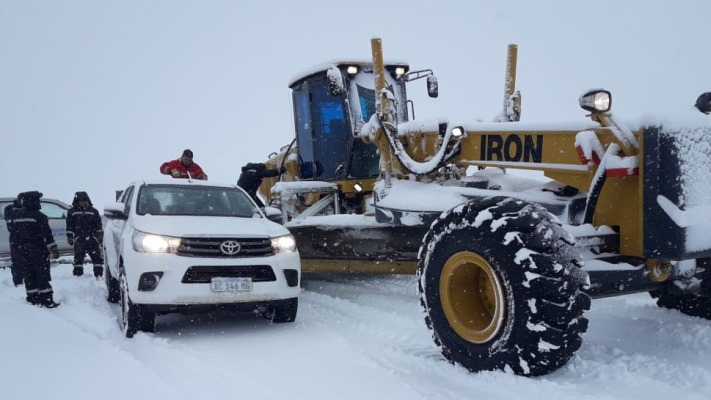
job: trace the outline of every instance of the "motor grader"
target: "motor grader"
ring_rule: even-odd
[[[590,119],[567,123],[536,124],[520,122],[521,96],[515,89],[517,46],[509,45],[503,110],[494,122],[452,123],[448,121],[415,121],[413,103],[407,97],[407,83],[426,77],[429,97],[437,97],[438,83],[431,70],[411,71],[406,63],[384,61],[380,39],[371,40],[372,61],[339,61],[314,68],[291,80],[296,139],[264,161],[272,168],[285,167],[283,175],[263,180],[259,193],[282,212],[283,222],[296,237],[304,272],[368,273],[416,273],[425,320],[445,358],[472,371],[503,370],[526,376],[547,374],[565,365],[579,348],[588,324],[585,314],[594,298],[649,291],[660,306],[679,310],[689,315],[711,319],[711,176],[711,120],[695,108],[681,120],[651,120],[628,124],[611,115],[611,92],[591,89],[578,99]],[[543,176],[536,179],[512,173],[517,169],[541,171]]]

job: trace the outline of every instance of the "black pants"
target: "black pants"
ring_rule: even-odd
[[[53,300],[53,290],[50,282],[51,278],[50,271],[50,262],[47,254],[43,252],[22,252],[21,255],[25,259],[26,263],[24,266],[24,280],[27,297],[27,301],[34,304],[49,302]]]
[[[75,268],[79,267],[83,267],[84,259],[87,253],[88,253],[95,268],[99,267],[103,267],[104,262],[99,244],[97,240],[93,238],[86,240],[84,239],[75,241],[74,246],[74,260],[73,265]]]

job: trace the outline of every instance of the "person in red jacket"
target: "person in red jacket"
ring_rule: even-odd
[[[207,180],[207,176],[199,165],[193,162],[193,153],[189,148],[183,151],[182,155],[179,159],[173,160],[163,163],[160,167],[160,172],[163,174],[170,175],[176,178],[189,178]]]

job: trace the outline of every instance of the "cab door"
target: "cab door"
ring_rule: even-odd
[[[346,176],[346,164],[349,158],[353,137],[352,131],[346,113],[346,103],[344,94],[335,95],[331,93],[325,76],[316,76],[293,88],[293,96],[295,120],[300,170],[300,178],[305,179],[327,180],[342,179]]]
[[[69,253],[73,252],[73,247],[68,244],[66,233],[66,220],[69,209],[69,205],[50,200],[41,199],[41,212],[47,216],[48,220],[55,242],[58,246],[60,252],[65,253]]]
[[[105,224],[104,235],[104,257],[106,265],[110,270],[112,277],[119,277],[119,270],[118,272],[120,254],[122,246],[122,235],[126,225],[126,220],[117,218],[108,218]],[[134,193],[134,186],[129,186],[122,194],[119,199],[119,203],[123,204],[124,215],[128,216],[130,212],[130,206]]]
[[[0,201],[0,214],[3,218],[0,218],[0,257],[10,256],[9,232],[7,229],[7,225],[4,218],[4,208],[13,203],[12,199],[8,201]]]

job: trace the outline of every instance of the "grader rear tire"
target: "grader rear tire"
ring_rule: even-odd
[[[656,299],[656,303],[660,307],[677,310],[686,315],[706,319],[711,319],[711,298],[707,297],[699,296],[692,294],[677,295],[658,291],[654,291],[649,294]]]
[[[503,370],[526,376],[544,375],[558,369],[571,359],[582,343],[581,335],[587,330],[587,320],[582,315],[590,306],[590,297],[580,290],[588,282],[587,275],[580,268],[583,262],[570,237],[546,210],[537,205],[505,197],[477,199],[446,212],[436,220],[423,240],[418,259],[419,289],[426,322],[446,359],[472,371]]]
[[[701,279],[701,286],[700,294],[692,293],[678,293],[670,292],[666,289],[651,291],[650,294],[656,301],[657,305],[660,307],[677,310],[686,315],[711,320],[711,258],[705,257],[696,259],[697,266],[704,269]]]

